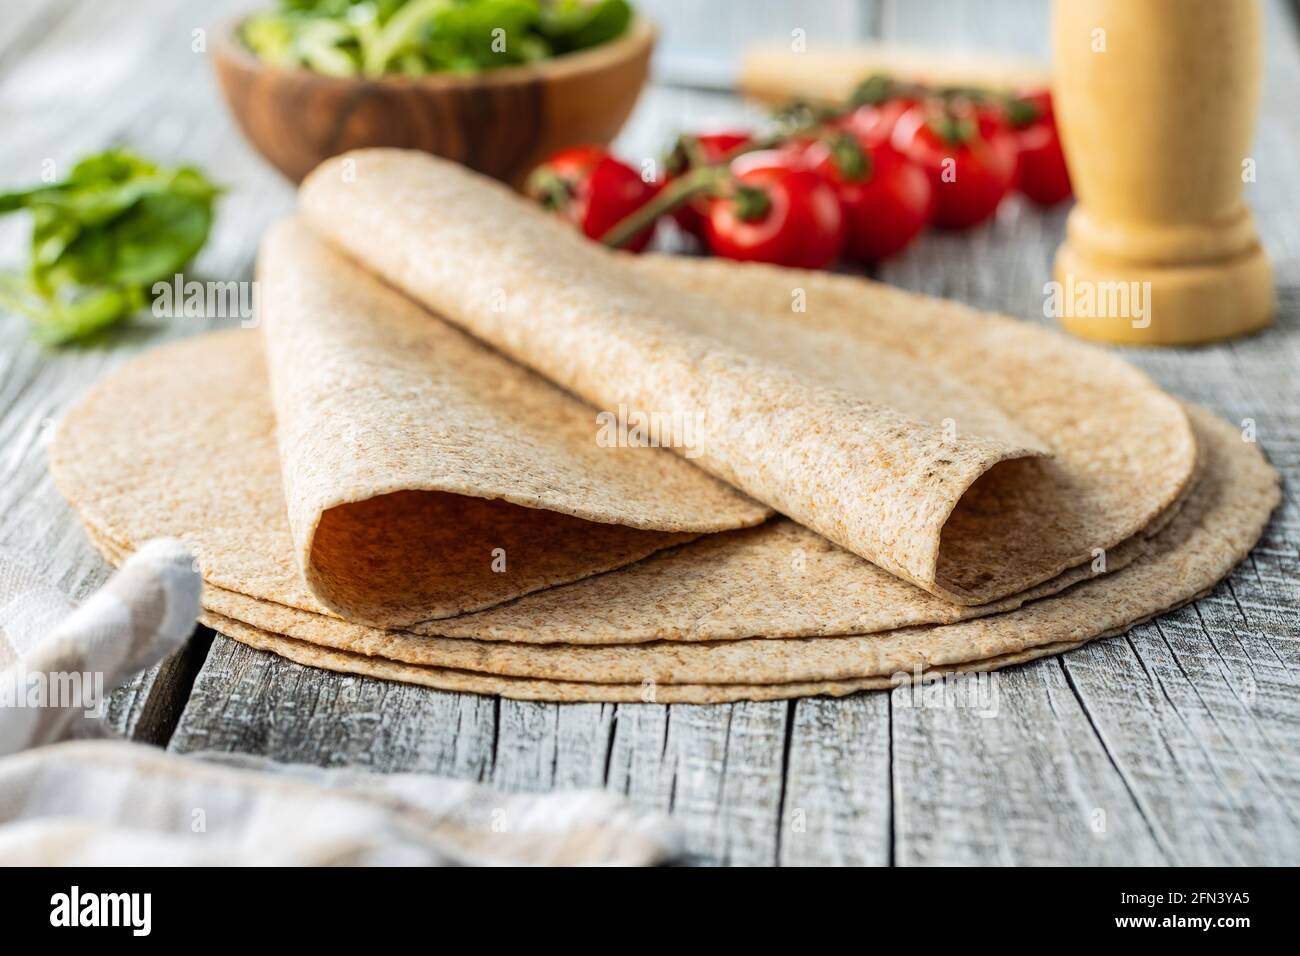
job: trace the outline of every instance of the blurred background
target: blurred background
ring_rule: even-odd
[[[881,39],[961,51],[976,49],[1012,55],[1045,56],[1050,5],[1049,0],[821,0],[800,4],[785,0],[646,0],[637,6],[660,25],[662,38],[655,60],[656,78],[667,83],[723,88],[732,85],[740,56],[749,45],[790,39],[793,30],[805,30],[810,46],[839,46]],[[988,30],[988,16],[996,16],[999,30]]]
[[[6,132],[0,158],[0,188],[35,183],[50,159],[64,172],[77,157],[123,143],[149,156],[196,163],[226,188],[214,233],[196,266],[204,274],[245,278],[251,271],[257,234],[292,205],[292,188],[243,141],[216,86],[205,39],[238,15],[266,6],[244,0],[6,0],[0,23],[0,123]],[[641,0],[634,6],[657,23],[661,34],[649,83],[614,149],[630,160],[661,155],[681,130],[756,123],[765,113],[731,93],[741,51],[758,42],[789,43],[794,30],[804,30],[808,51],[880,39],[938,50],[984,51],[1048,62],[1050,4],[1044,0],[830,0],[798,4],[779,0]],[[932,231],[878,273],[888,281],[1030,318],[1041,310],[1042,287],[1064,224],[1065,209],[1041,211],[1008,201],[993,222],[970,233],[951,235]],[[1256,151],[1267,158],[1300,155],[1300,130],[1293,121],[1300,74],[1295,7],[1290,0],[1264,0],[1266,76]],[[1299,237],[1283,216],[1261,216],[1261,237],[1274,256],[1280,285],[1293,284]],[[1266,188],[1273,208],[1300,208],[1297,179],[1261,164],[1258,184],[1247,187],[1249,204]],[[28,226],[18,216],[0,218],[0,264],[10,267],[23,259]]]

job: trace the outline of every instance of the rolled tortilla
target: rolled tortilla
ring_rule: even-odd
[[[364,265],[435,312],[601,408],[629,407],[703,416],[706,438],[692,462],[872,563],[955,604],[979,605],[1034,586],[1142,528],[1186,486],[1192,464],[1177,456],[1160,463],[1175,485],[1143,501],[1157,506],[1121,527],[1096,522],[1097,536],[1061,535],[1062,514],[1078,508],[1096,483],[1096,461],[1053,480],[1046,459],[1056,437],[1029,429],[1015,406],[999,406],[957,377],[863,336],[846,336],[801,322],[802,277],[786,287],[783,316],[738,306],[734,297],[693,290],[590,242],[498,184],[421,153],[372,149],[323,163],[302,185],[302,211],[312,228]],[[1196,448],[1185,418],[1176,430],[1182,451]]]
[[[620,256],[595,245],[500,185],[428,155],[400,150],[364,150],[328,161],[307,178],[300,191],[302,213],[314,230],[372,271],[453,323],[607,412],[623,408],[700,422],[701,439],[690,460],[724,481],[899,577],[956,603],[980,605],[1057,574],[992,561],[978,576],[945,574],[944,547],[1001,554],[1025,531],[1051,534],[1056,502],[1038,502],[1038,511],[1005,523],[1006,533],[984,522],[979,542],[956,540],[943,529],[973,486],[983,486],[975,505],[986,512],[1001,498],[1023,504],[1042,474],[1034,462],[1050,453],[1044,440],[959,380],[870,342],[802,330],[764,314],[746,312],[629,269]]]
[[[1054,456],[1030,463],[1037,480],[1008,483],[985,479],[970,491],[944,527],[938,578],[951,589],[977,594],[988,580],[1019,592],[1081,563],[1091,563],[1140,530],[1152,528],[1188,491],[1197,467],[1198,443],[1184,405],[1113,351],[1090,345],[1042,326],[856,277],[697,257],[643,256],[623,259],[629,269],[742,310],[760,312],[786,328],[778,340],[800,338],[814,331],[842,341],[863,341],[904,356],[948,380],[971,386],[1049,443]],[[792,314],[788,305],[797,291],[805,310]]]
[[[702,538],[612,573],[537,592],[487,610],[413,625],[419,633],[515,642],[601,644],[864,633],[911,625],[946,623],[1002,610],[1125,564],[1141,550],[1141,538],[1159,530],[1186,491],[1197,455],[1183,407],[1116,356],[1033,326],[861,280],[678,258],[636,260],[637,268],[762,309],[785,302],[793,282],[806,286],[808,312],[787,319],[850,338],[868,336],[973,385],[1025,417],[1035,431],[1054,436],[1057,454],[1046,471],[1043,492],[1064,501],[1054,534],[1024,541],[1024,566],[1067,565],[1062,574],[1018,594],[977,606],[958,607],[909,585],[786,519]],[[128,551],[153,536],[181,536],[197,550],[209,585],[263,604],[314,612],[309,628],[277,619],[266,629],[313,639],[312,628],[365,635],[362,625],[344,625],[304,582],[288,522],[259,334],[231,331],[150,351],[108,375],[62,423],[50,455],[54,476],[98,538]],[[1105,559],[1068,566],[1078,550],[1099,547]],[[236,604],[211,609],[254,621]],[[153,410],[147,420],[132,413],[142,403]]]
[[[768,510],[682,460],[643,446],[611,450],[598,445],[595,415],[578,401],[427,313],[330,249],[305,226],[290,220],[270,229],[259,254],[260,313],[289,523],[305,580],[326,605],[349,619],[379,625],[406,624],[488,606],[520,594],[617,567],[698,534],[754,525],[766,519]]]
[[[95,544],[115,561],[157,535],[181,537],[200,555],[205,581],[204,600],[209,610],[288,636],[347,649],[383,647],[392,631],[342,620],[308,588],[293,548],[259,335],[232,331],[187,340],[140,355],[105,377],[61,425],[51,454],[56,480],[79,510]],[[1131,563],[1144,554],[1169,514],[1108,551],[1103,565],[1083,564],[1024,592],[978,606],[957,606],[914,587],[783,517],[752,528],[703,536],[620,569],[533,593],[481,611],[410,625],[420,635],[519,643],[601,645],[668,641],[694,643],[761,637],[800,637],[875,632],[910,626],[949,623],[1004,611]],[[143,404],[155,410],[144,427],[131,410]]]

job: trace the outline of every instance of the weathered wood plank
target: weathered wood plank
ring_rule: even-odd
[[[607,761],[606,786],[626,794],[639,805],[668,812],[673,802],[674,769],[665,760],[668,744],[669,725],[673,716],[673,708],[651,704],[623,704],[617,706],[615,729]]]
[[[582,704],[557,708],[557,742],[553,786],[557,788],[600,787],[605,785],[612,742],[618,716],[618,706],[605,704]]]
[[[916,705],[910,689],[895,690],[893,712],[895,819],[895,861],[900,865],[1026,864],[1031,863],[1108,864],[1170,863],[1154,835],[1142,806],[1133,797],[1092,727],[1089,712],[1074,693],[1058,661],[1045,661],[987,676],[989,692],[967,697],[957,694],[931,702],[923,690]]]
[[[208,628],[198,627],[186,647],[150,668],[122,687],[111,696],[105,719],[111,732],[142,742],[163,746],[169,741],[185,708],[194,681],[202,666],[214,636]]]
[[[75,0],[12,0],[6,5],[4,18],[0,18],[0,76],[35,47],[54,29],[55,25],[73,11]]]
[[[796,702],[789,743],[784,799],[779,822],[780,863],[784,865],[884,865],[890,862],[892,847],[892,801],[890,719],[890,694],[868,693],[845,699],[807,699]]]
[[[664,760],[672,769],[669,809],[685,828],[688,852],[698,862],[738,865],[770,865],[776,862],[777,832],[784,767],[785,728],[789,706],[784,701],[707,706],[671,706]],[[662,781],[662,770],[655,778]]]
[[[1039,58],[1047,62],[1046,43],[1051,4],[1042,0],[999,0],[995,4],[984,0],[879,0],[880,9],[877,22],[878,35],[883,39],[911,45],[944,50],[993,52],[998,54]]]
[[[484,698],[313,670],[217,636],[169,746],[179,752],[206,750],[257,753],[281,760],[326,765],[360,764],[384,771],[415,770],[490,781],[505,790],[539,790],[606,785],[626,793],[637,804],[673,813],[683,821],[691,860],[706,863],[770,864],[776,861],[788,703],[688,707],[652,705],[545,704]]]
[[[494,699],[454,694],[380,680],[317,671],[218,636],[194,685],[189,701],[168,747],[178,753],[205,750],[262,754],[279,760],[327,766],[358,765],[381,771],[411,770],[479,780],[490,779],[496,724]]]
[[[494,753],[493,783],[508,790],[549,789],[553,786],[559,746],[558,735],[559,707],[542,703],[503,700],[497,703],[498,716],[496,746]]]
[[[1125,641],[1112,641],[1064,659],[1063,666],[1094,715],[1097,731],[1175,864],[1294,864],[1300,857],[1295,796],[1297,727],[1294,715],[1295,677],[1263,671],[1260,661],[1243,654],[1220,654],[1223,634],[1211,635],[1202,622],[1208,600],[1134,630]]]
[[[500,724],[495,755],[493,782],[504,789],[528,790],[602,787],[606,784],[613,736],[620,716],[618,705],[609,704],[584,704],[562,705],[502,700],[498,707]]]

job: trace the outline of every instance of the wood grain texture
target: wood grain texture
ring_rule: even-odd
[[[781,865],[882,865],[892,861],[893,824],[891,711],[893,694],[871,693],[841,700],[811,699],[795,701],[787,748],[785,792],[778,824]]]
[[[1292,100],[1300,82],[1300,44],[1286,3],[1269,2],[1263,117],[1256,144],[1260,180],[1247,190],[1281,286],[1279,323],[1264,335],[1206,349],[1126,352],[1169,389],[1237,421],[1254,419],[1261,444],[1286,478],[1284,504],[1252,557],[1209,597],[1121,637],[997,675],[995,706],[914,706],[907,689],[840,699],[705,707],[524,703],[460,695],[307,669],[217,636],[209,648],[194,644],[177,679],[148,674],[114,699],[116,725],[158,739],[181,704],[171,749],[245,751],[312,763],[431,772],[525,790],[602,785],[683,821],[692,862],[718,864],[1296,863],[1300,861],[1300,429],[1300,270],[1300,181],[1291,172],[1300,141]],[[0,184],[34,181],[45,157],[61,164],[112,142],[199,163],[229,187],[212,241],[194,271],[220,278],[249,278],[256,241],[267,223],[292,205],[291,190],[245,144],[223,108],[206,58],[190,51],[190,32],[246,5],[153,0],[73,3],[25,0],[0,24],[0,121],[19,131],[0,156]],[[107,573],[45,475],[42,442],[51,421],[101,372],[142,348],[217,324],[206,320],[145,320],[101,346],[47,355],[28,343],[18,320],[0,316],[0,544],[25,549],[61,586],[83,595]],[[988,226],[963,235],[928,234],[913,250],[879,270],[886,281],[1038,321],[1064,214],[1013,202]],[[936,45],[988,46],[1017,56],[1045,54],[1047,5],[1036,0],[892,0],[863,3],[854,20],[880,36]],[[681,127],[750,120],[753,110],[727,96],[657,86],[648,91],[617,147],[628,158],[652,157]],[[0,220],[0,263],[17,262],[22,239]],[[92,97],[75,67],[90,60],[98,78]],[[741,15],[730,5],[716,4],[718,18]]]

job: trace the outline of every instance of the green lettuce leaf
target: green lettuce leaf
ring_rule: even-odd
[[[535,61],[603,44],[626,32],[634,14],[626,0],[282,0],[276,10],[254,14],[242,24],[242,40],[260,59],[279,67],[304,67],[330,75],[375,77],[395,73],[414,75],[444,71],[471,73],[492,68]]]
[[[157,281],[173,277],[197,255],[210,234],[218,188],[193,167],[165,168],[126,150],[112,150],[80,160],[64,181],[0,195],[0,215],[26,210],[32,215],[31,261],[25,273],[0,277],[0,306],[29,317],[35,337],[48,344],[59,344],[92,335],[139,310],[147,300],[146,291]]]

